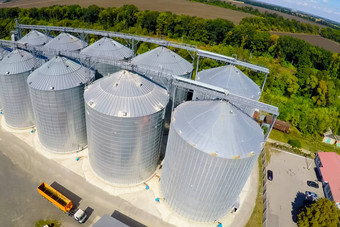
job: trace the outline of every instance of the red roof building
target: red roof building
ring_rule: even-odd
[[[325,197],[331,200],[335,201],[339,209],[340,209],[340,157],[337,153],[333,152],[318,152],[317,157],[316,155],[315,161],[318,171],[322,178],[323,187],[325,195]]]

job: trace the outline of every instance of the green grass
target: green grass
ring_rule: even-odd
[[[43,227],[45,225],[51,225],[52,227],[51,223],[52,225],[53,223],[53,227],[61,227],[61,223],[57,220],[48,219],[46,220],[41,219],[39,220],[35,223],[35,227]]]
[[[323,137],[319,136],[303,136],[296,128],[292,127],[290,133],[288,134],[279,131],[274,129],[271,131],[270,138],[276,140],[287,143],[289,139],[296,139],[300,141],[301,143],[301,147],[314,153],[318,152],[319,151],[332,152],[336,152],[340,155],[340,148],[338,148],[334,145],[330,145],[322,142]]]
[[[259,157],[258,161],[259,171],[259,175],[258,192],[254,209],[252,214],[245,227],[262,227],[263,215],[263,183],[262,178],[263,180],[262,164],[261,157]],[[267,153],[267,149],[266,147],[266,151]]]

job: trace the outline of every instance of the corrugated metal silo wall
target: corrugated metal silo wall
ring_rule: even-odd
[[[34,113],[36,118],[36,124],[40,142],[47,148],[53,151],[60,152],[69,152],[79,150],[87,144],[85,118],[84,100],[83,95],[84,89],[84,85],[83,85],[69,89],[56,91],[46,91],[30,88],[30,93],[32,101]]]
[[[101,113],[86,105],[86,114],[89,156],[89,160],[92,168],[98,176],[109,182],[116,184],[132,185],[140,183],[144,181],[152,175],[156,169],[159,158],[163,126],[163,119],[164,109],[149,116],[130,118],[109,116]]]
[[[180,88],[178,88],[176,89],[175,102],[175,107],[176,107],[180,104],[187,100],[188,94],[188,92],[187,91]],[[189,79],[191,78],[191,73],[188,74],[180,76],[181,77]]]
[[[95,67],[95,68],[99,74],[100,74],[102,78],[103,77],[108,76],[106,75],[111,74],[119,71],[122,70],[121,68],[113,65],[102,63],[97,63]]]
[[[27,78],[31,72],[25,72],[18,74],[0,75],[0,79],[1,99],[6,122],[10,126],[16,128],[26,128],[30,127],[34,125],[34,117],[33,113],[32,106],[29,94],[29,89],[27,83]]]
[[[180,88],[177,88],[174,102],[174,108],[175,108],[182,103],[186,101],[188,96],[188,92],[187,91]],[[168,104],[166,108],[165,121],[168,124],[170,124],[171,118],[172,106],[172,102],[173,96],[174,95],[170,94],[170,99]],[[154,77],[152,80],[166,88],[168,88],[167,89],[169,93],[173,91],[167,86],[165,86],[165,85],[161,78]],[[190,79],[191,77],[191,73],[183,75],[179,76],[181,77]]]
[[[227,214],[231,209],[248,178],[257,160],[257,156],[240,159],[228,159],[218,158],[198,150],[183,140],[174,129],[170,127],[170,131],[161,179],[161,189],[164,199],[174,211],[185,217],[201,222],[209,222],[217,220]]]

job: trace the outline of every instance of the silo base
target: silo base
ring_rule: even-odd
[[[87,148],[87,145],[83,147],[73,151],[61,152],[55,151],[47,148],[40,142],[38,133],[37,131],[33,132],[35,133],[35,141],[34,139],[35,147],[36,147],[43,151],[44,152],[45,152],[57,155],[62,155],[60,156],[64,155],[77,153]]]
[[[1,117],[1,127],[5,129],[6,131],[11,132],[17,133],[24,132],[28,132],[32,130],[34,130],[35,126],[34,125],[27,127],[23,128],[19,128],[13,127],[7,124],[7,123],[3,114],[0,115]]]
[[[121,191],[118,189],[123,189],[123,191],[127,189],[130,191],[130,189],[133,191],[137,191],[144,190],[147,183],[151,179],[156,176],[159,169],[159,164],[157,167],[155,171],[150,177],[145,180],[140,182],[141,183],[133,184],[128,184],[130,185],[122,184],[116,184],[105,180],[98,175],[96,173],[92,168],[90,163],[89,160],[90,159],[86,159],[83,165],[83,169],[86,174],[85,173],[86,178],[89,182],[93,181],[93,182],[102,183],[113,187],[117,189],[116,192]],[[96,183],[94,184],[97,185]]]

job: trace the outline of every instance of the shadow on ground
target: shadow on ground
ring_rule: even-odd
[[[78,207],[80,202],[82,199],[82,198],[70,191],[55,181],[51,184],[52,187],[65,196],[72,201],[74,209]]]
[[[292,219],[296,224],[298,220],[298,214],[300,210],[305,204],[305,194],[301,192],[298,192],[296,195],[294,202],[292,202],[292,209],[291,213],[292,215]]]
[[[118,211],[115,210],[111,216],[116,219],[125,224],[131,227],[146,227],[146,226],[127,216],[123,214]]]

